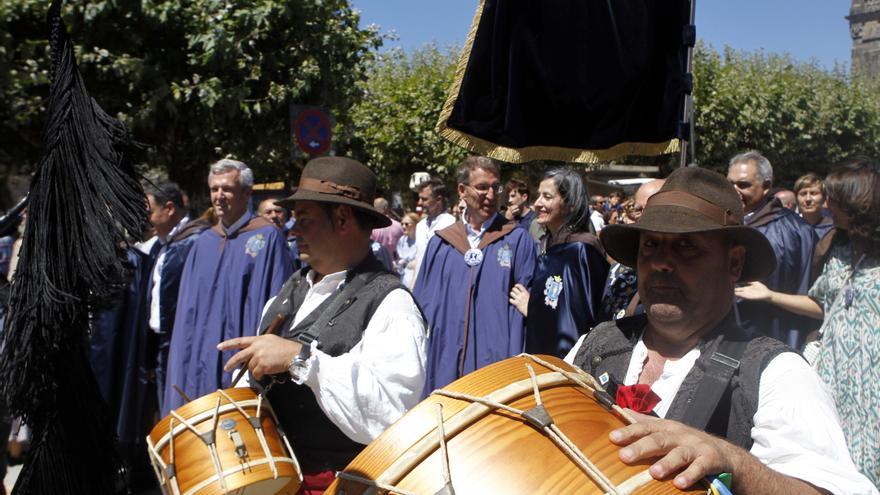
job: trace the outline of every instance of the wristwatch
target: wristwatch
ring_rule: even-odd
[[[311,345],[303,344],[297,356],[295,356],[288,366],[288,371],[292,379],[295,383],[300,384],[304,381],[308,374],[310,366],[308,361],[311,355]]]

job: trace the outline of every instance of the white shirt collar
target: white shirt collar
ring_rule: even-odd
[[[323,276],[319,282],[314,282],[317,273],[312,269],[306,274],[306,280],[309,285],[311,291],[324,292],[328,293],[338,289],[345,282],[347,271],[345,270],[326,275]]]
[[[164,245],[180,231],[186,223],[190,220],[188,216],[184,216],[171,230],[167,235],[164,240],[160,237],[157,241]]]
[[[467,217],[467,210],[465,210],[462,215],[462,220],[465,226],[469,244],[475,249],[481,240],[483,235],[492,223],[494,222],[497,212],[488,218],[481,226],[479,232],[475,231],[468,222]]]

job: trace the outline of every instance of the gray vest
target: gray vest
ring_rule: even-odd
[[[699,345],[701,354],[684,380],[665,417],[669,419],[677,420],[721,437],[747,450],[752,446],[751,430],[758,403],[760,379],[761,372],[774,357],[783,352],[796,352],[779,341],[765,337],[751,337],[733,321],[732,315],[728,315]],[[648,322],[645,314],[602,323],[594,328],[586,337],[574,360],[574,364],[595,377],[608,373],[612,381],[622,384],[630,362],[633,349]],[[699,387],[706,377],[713,353],[739,346],[742,356],[737,358],[740,362],[720,400],[705,425],[692,423],[689,419],[694,408],[700,407]]]
[[[347,273],[346,284],[351,283],[355,277],[363,277],[366,281],[363,288],[347,299],[322,329],[311,328],[319,317],[341,292],[334,293],[294,328],[290,328],[295,315],[304,300],[309,288],[305,276],[310,268],[305,268],[297,272],[286,282],[265,314],[260,326],[262,331],[280,314],[285,317],[281,336],[294,341],[301,333],[319,334],[318,349],[331,356],[338,356],[351,350],[361,339],[364,331],[378,306],[393,289],[402,288],[398,275],[387,272],[378,260],[370,253],[363,262]],[[306,386],[286,381],[272,386],[267,396],[296,454],[304,472],[311,473],[327,470],[342,470],[365,446],[351,440],[329,420],[321,410],[311,390]]]

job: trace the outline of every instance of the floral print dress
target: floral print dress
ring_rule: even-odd
[[[853,265],[859,261],[852,259],[850,246],[846,244],[833,247],[831,256],[822,273],[809,291],[809,295],[823,307],[824,313],[819,350],[813,365],[820,376],[828,386],[834,399],[853,460],[859,468],[875,485],[880,486],[880,258],[873,256],[864,257],[853,272]]]

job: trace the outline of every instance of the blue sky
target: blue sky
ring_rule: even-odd
[[[726,45],[737,49],[753,51],[762,49],[771,53],[788,53],[803,61],[816,60],[823,66],[830,69],[837,63],[849,64],[851,44],[848,23],[844,18],[848,14],[851,0],[697,0],[696,23],[698,36],[719,50]],[[400,39],[385,46],[402,46],[407,51],[433,41],[441,45],[462,44],[470,27],[478,0],[352,0],[353,5],[362,12],[362,24],[378,24],[383,32],[394,31]]]

